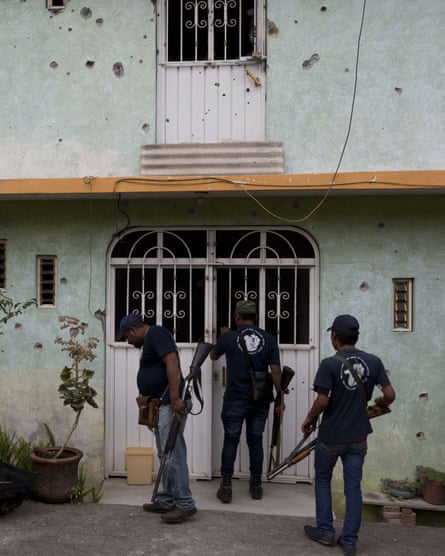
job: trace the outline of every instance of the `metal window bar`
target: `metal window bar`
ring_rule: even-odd
[[[6,240],[0,240],[0,288],[6,288]]]
[[[39,290],[38,294],[39,306],[55,306],[56,299],[55,298],[56,290],[55,286],[56,274],[56,257],[41,256],[38,260],[39,276]]]
[[[179,4],[170,0],[166,4],[166,22],[165,29],[167,61],[174,62],[195,61],[226,61],[239,59],[246,55],[250,55],[258,50],[257,37],[257,19],[258,9],[257,2],[253,0],[182,0]],[[249,41],[252,48],[246,48]]]

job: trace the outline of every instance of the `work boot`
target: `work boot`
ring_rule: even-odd
[[[263,491],[261,484],[261,475],[251,474],[249,482],[250,488],[249,487],[250,493],[252,498],[256,500],[262,499]]]
[[[230,503],[232,500],[232,484],[231,480],[233,475],[223,474],[221,480],[220,486],[217,492],[218,499],[223,503]]]

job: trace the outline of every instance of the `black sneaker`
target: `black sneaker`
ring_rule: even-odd
[[[324,534],[318,528],[307,525],[304,525],[304,532],[308,538],[325,546],[334,546],[334,536]]]
[[[232,499],[232,490],[231,486],[227,486],[221,485],[217,492],[217,496],[219,500],[223,503],[231,503]]]
[[[261,485],[257,485],[251,484],[253,485],[250,485],[249,489],[252,499],[258,500],[262,499],[263,493],[263,489]]]
[[[262,499],[263,493],[263,489],[261,485],[261,475],[253,475],[253,473],[250,477],[249,484],[249,489],[252,499],[258,500]]]
[[[182,523],[186,519],[191,517],[197,513],[197,509],[193,508],[189,510],[183,510],[176,508],[161,516],[162,521],[165,523],[175,524]]]
[[[175,509],[174,505],[172,508],[167,508],[161,505],[156,501],[153,503],[144,503],[142,507],[144,511],[151,513],[164,514],[171,511]]]
[[[355,556],[356,554],[356,549],[355,545],[345,545],[343,544],[341,536],[337,539],[337,544],[342,547],[344,556]]]

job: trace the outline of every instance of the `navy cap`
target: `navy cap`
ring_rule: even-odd
[[[257,311],[255,302],[254,302],[250,300],[241,300],[236,303],[236,307],[235,309],[237,313],[244,315],[256,314],[256,310]]]
[[[338,315],[334,320],[332,325],[326,331],[334,331],[337,335],[354,336],[359,334],[359,323],[356,318],[348,314]]]
[[[132,327],[143,323],[143,318],[139,315],[133,313],[123,317],[120,322],[120,326],[119,331],[117,337],[118,341],[123,340],[128,329]]]

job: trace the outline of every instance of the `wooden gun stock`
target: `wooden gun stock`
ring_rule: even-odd
[[[375,404],[371,406],[368,406],[367,410],[369,419],[375,418],[386,414],[391,412],[390,408],[386,406],[382,406]]]
[[[278,475],[293,465],[294,465],[306,458],[311,453],[315,446],[316,440],[314,439],[300,449],[296,449],[279,465],[267,473],[266,476],[268,480],[271,480]]]
[[[280,387],[282,392],[286,394],[289,393],[288,387],[289,387],[290,382],[294,376],[295,375],[295,371],[289,367],[287,366],[283,366],[282,371]]]

